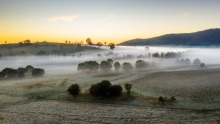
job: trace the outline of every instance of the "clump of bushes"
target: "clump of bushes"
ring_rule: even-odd
[[[78,84],[72,84],[68,89],[69,94],[75,97],[79,95],[80,91],[80,88]]]
[[[99,83],[92,85],[89,90],[90,94],[91,95],[95,97],[101,97],[105,98],[108,97],[117,97],[121,96],[122,92],[122,87],[119,85],[113,85],[109,82],[111,81],[105,80],[104,80]]]

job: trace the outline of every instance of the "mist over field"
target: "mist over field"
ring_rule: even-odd
[[[220,49],[216,48],[201,48],[179,47],[140,47],[118,46],[113,50],[109,50],[109,48],[107,47],[102,47],[100,48],[105,50],[104,51],[92,52],[80,52],[63,56],[54,55],[42,56],[7,56],[0,58],[0,70],[1,70],[7,67],[14,68],[24,67],[28,65],[32,65],[32,66],[40,68],[44,68],[47,74],[65,74],[72,73],[76,72],[77,68],[77,65],[82,62],[87,61],[94,60],[100,63],[101,61],[106,60],[111,57],[114,61],[118,61],[122,63],[125,62],[130,62],[133,66],[137,60],[142,59],[146,61],[152,61],[156,62],[161,66],[168,65],[166,66],[171,66],[175,64],[176,59],[184,59],[188,58],[192,61],[197,58],[198,58],[207,65],[220,64]],[[183,53],[181,57],[178,58],[168,59],[148,58],[148,53],[156,53],[156,52],[160,53],[173,52],[177,53],[179,52]],[[127,55],[132,55],[133,58],[126,58]],[[145,57],[143,58],[137,58],[141,56]]]

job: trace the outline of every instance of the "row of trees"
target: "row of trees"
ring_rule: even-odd
[[[110,81],[106,80],[104,80],[96,84],[91,85],[90,89],[89,90],[90,95],[94,97],[99,97],[103,98],[112,97],[120,97],[122,94],[122,89],[123,89],[121,85],[112,85]],[[69,94],[74,96],[74,97],[78,96],[80,92],[80,88],[78,84],[75,84],[71,85],[68,89]],[[125,84],[125,88],[127,92],[128,93],[126,94],[130,96],[132,85],[130,84]]]
[[[26,75],[32,74],[32,76],[41,76],[45,74],[45,70],[40,68],[34,68],[33,66],[29,65],[24,68],[21,68],[21,67],[17,69],[7,68],[3,69],[0,73],[0,79],[8,78],[23,77]]]
[[[202,67],[203,69],[205,67],[205,63],[203,63],[200,61],[201,60],[197,58],[192,61],[194,62],[191,62],[191,60],[187,58],[188,59],[177,59],[176,62],[177,64],[184,65],[191,65],[191,64]]]
[[[110,71],[114,65],[115,72],[116,71],[120,71],[118,70],[122,69],[126,71],[132,70],[133,68],[133,67],[130,62],[125,62],[121,65],[119,62],[115,62],[115,64],[112,59],[108,59],[107,61],[102,61],[100,64],[96,61],[88,61],[81,63],[78,64],[77,70],[82,70],[86,71],[84,70],[94,71],[98,71],[99,69],[103,71]],[[135,65],[136,69],[140,69],[149,67],[150,65],[149,63],[143,60],[139,60],[137,61],[136,61]]]

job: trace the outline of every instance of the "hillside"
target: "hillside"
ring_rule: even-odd
[[[66,55],[76,53],[76,52],[91,51],[101,50],[101,49],[97,47],[93,47],[81,45],[77,44],[79,45],[70,44],[58,43],[42,42],[38,42],[40,43],[34,43],[24,44],[26,43],[20,44],[4,44],[0,45],[0,57],[2,56],[6,56],[29,55]]]
[[[123,42],[118,45],[133,46],[139,45],[137,46],[148,45],[169,45],[180,46],[178,45],[185,46],[219,46],[220,44],[220,29],[208,29],[210,30],[206,30],[192,33],[172,34],[162,35],[162,36],[146,39],[135,39]]]

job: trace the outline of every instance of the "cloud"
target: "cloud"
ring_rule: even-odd
[[[72,22],[79,18],[81,16],[75,15],[70,15],[68,16],[58,16],[52,17],[48,19],[50,22]]]
[[[190,13],[183,13],[179,15],[177,15],[177,18],[185,18],[190,16]]]
[[[108,21],[114,19],[116,16],[112,14],[107,16],[103,19],[106,21]]]

